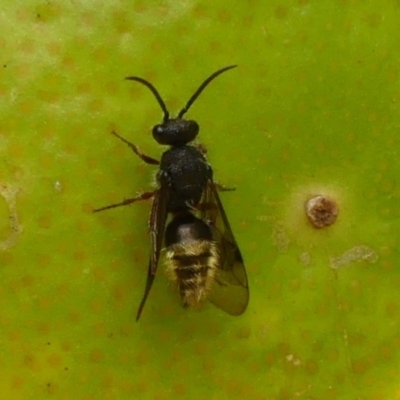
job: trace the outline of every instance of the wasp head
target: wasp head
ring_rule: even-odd
[[[186,120],[181,117],[188,111],[191,106],[207,85],[220,74],[228,70],[236,67],[236,65],[232,65],[223,68],[215,72],[205,80],[191,97],[184,108],[181,110],[176,118],[170,118],[169,113],[163,100],[155,87],[151,83],[144,79],[139,77],[133,76],[126,77],[125,79],[139,82],[148,87],[156,98],[164,113],[163,123],[154,126],[152,132],[154,139],[159,143],[164,145],[177,146],[185,145],[185,144],[194,140],[199,132],[199,126],[197,122],[193,120]]]
[[[194,140],[199,132],[199,126],[197,122],[193,120],[187,120],[179,118],[173,118],[166,121],[153,127],[152,132],[154,138],[159,144],[166,145],[176,146],[183,145]]]

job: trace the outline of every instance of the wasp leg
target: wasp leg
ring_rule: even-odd
[[[151,192],[145,192],[133,198],[126,199],[122,202],[113,204],[93,210],[93,212],[97,212],[102,211],[109,209],[114,208],[121,206],[129,205],[130,204],[137,201],[145,200],[149,199],[154,196],[155,192],[155,191]]]
[[[159,161],[153,158],[142,153],[141,152],[138,147],[121,136],[114,131],[111,132],[111,133],[125,143],[132,149],[134,153],[140,157],[145,163],[155,165],[159,165],[160,163]]]

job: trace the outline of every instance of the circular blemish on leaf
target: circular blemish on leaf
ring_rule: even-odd
[[[305,206],[306,210],[306,214],[308,218],[311,223],[315,228],[319,229],[330,226],[335,222],[338,215],[339,209],[337,203],[333,199],[320,195],[313,197],[307,201]]]

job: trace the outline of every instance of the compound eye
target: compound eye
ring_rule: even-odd
[[[160,143],[161,141],[162,143],[162,138],[164,135],[164,126],[160,124],[159,125],[155,125],[152,130],[152,133],[155,140]]]
[[[185,139],[189,142],[195,139],[199,132],[199,126],[197,122],[192,120],[188,120],[190,121],[187,121],[187,125],[185,135]]]

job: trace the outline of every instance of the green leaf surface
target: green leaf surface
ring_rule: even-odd
[[[212,1],[4,0],[0,17],[0,301],[0,397],[5,400],[56,399],[97,400],[151,399],[358,400],[399,399],[399,260],[400,190],[397,183],[400,167],[399,144],[400,58],[400,1]],[[165,149],[153,140],[150,128],[161,121],[162,113],[152,94],[137,82],[123,81],[129,74],[146,78],[158,88],[173,115],[180,110],[201,82],[214,71],[232,63],[240,66],[216,79],[202,94],[186,115],[201,125],[200,142],[205,145],[217,180],[237,190],[220,194],[245,259],[251,290],[250,304],[244,316],[231,317],[210,305],[200,312],[182,310],[177,294],[161,268],[139,324],[134,319],[144,288],[149,250],[147,227],[150,201],[93,215],[92,210],[153,188],[155,168],[144,164],[129,148],[109,134],[113,129],[156,159]],[[326,229],[314,229],[305,217],[304,204],[313,195],[330,196],[339,206],[338,220]]]

